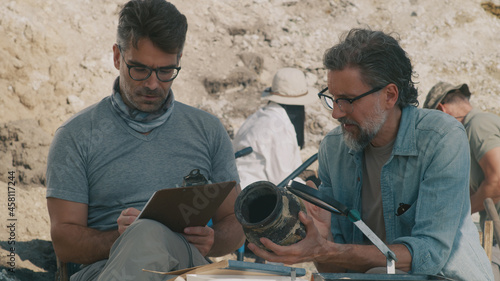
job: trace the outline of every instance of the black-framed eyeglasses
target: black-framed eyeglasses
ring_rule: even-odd
[[[152,72],[154,71],[158,80],[162,82],[169,82],[175,79],[179,73],[182,67],[175,67],[171,66],[155,68],[151,68],[147,66],[141,65],[129,65],[126,61],[124,57],[120,46],[118,46],[119,50],[124,62],[128,69],[129,75],[133,80],[138,81],[143,81],[147,79],[151,76]]]
[[[319,97],[324,107],[332,111],[334,107],[334,103],[336,103],[339,109],[343,112],[348,114],[353,112],[353,106],[352,104],[353,102],[373,93],[377,92],[384,88],[385,87],[376,87],[372,89],[367,92],[360,95],[356,97],[351,99],[347,98],[343,98],[333,99],[333,97],[328,95],[324,94],[328,89],[328,87],[326,87],[318,93],[318,97]]]

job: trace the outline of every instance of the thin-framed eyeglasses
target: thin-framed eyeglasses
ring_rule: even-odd
[[[124,58],[122,50],[120,46],[118,46],[119,50],[124,62],[128,69],[129,75],[133,80],[138,81],[143,81],[147,79],[151,76],[152,72],[154,71],[158,80],[162,82],[169,82],[175,79],[179,73],[182,67],[178,66],[179,67],[170,66],[155,68],[151,68],[147,66],[143,65],[129,65]]]
[[[324,107],[332,111],[334,107],[334,103],[336,103],[339,109],[343,112],[348,114],[353,112],[353,107],[352,103],[355,101],[360,99],[371,94],[379,91],[385,87],[376,87],[372,89],[367,92],[360,95],[356,97],[351,99],[347,98],[343,98],[333,99],[333,97],[329,95],[323,94],[328,90],[328,86],[318,93],[318,97],[319,97]]]

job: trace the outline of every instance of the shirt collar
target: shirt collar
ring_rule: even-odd
[[[416,123],[417,113],[418,109],[414,106],[405,106],[402,110],[401,118],[399,128],[393,150],[393,155],[399,155],[414,156],[418,155],[416,140]]]

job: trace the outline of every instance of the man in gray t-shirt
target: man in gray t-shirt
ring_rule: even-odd
[[[483,221],[485,216],[483,203],[485,199],[489,197],[493,199],[496,204],[500,202],[500,180],[498,176],[500,173],[500,116],[490,113],[482,112],[472,107],[469,101],[471,94],[467,84],[463,84],[455,86],[445,82],[438,82],[430,91],[424,104],[424,108],[437,109],[454,117],[464,125],[468,136],[471,155],[471,173],[470,177],[471,197],[471,213],[482,212],[481,218]]]
[[[454,117],[464,125],[469,141],[471,160],[470,178],[471,208],[472,213],[479,212],[480,216],[480,225],[483,227],[486,216],[486,212],[484,206],[484,199],[491,198],[495,202],[497,211],[500,215],[500,116],[494,114],[481,111],[472,107],[469,101],[471,94],[467,84],[463,84],[455,86],[445,82],[437,82],[430,91],[424,104],[424,108],[437,109]],[[495,265],[493,269],[495,276],[495,280],[500,280],[500,252],[497,245],[494,249],[492,260]]]
[[[196,168],[210,182],[239,181],[232,146],[226,131],[217,118],[205,112],[175,101],[171,86],[180,70],[180,61],[187,28],[186,18],[171,4],[162,0],[132,0],[124,5],[119,17],[117,43],[113,46],[114,64],[121,74],[114,82],[112,94],[69,119],[57,130],[49,153],[47,175],[47,201],[51,222],[51,235],[56,254],[61,261],[87,265],[73,276],[71,280],[160,280],[166,277],[141,270],[170,271],[207,263],[205,256],[221,256],[238,249],[244,241],[243,231],[234,215],[234,201],[240,189],[239,185],[232,190],[213,218],[213,227],[188,227],[181,233],[175,233],[160,223],[148,220],[134,221],[154,191],[182,185],[184,177]]]

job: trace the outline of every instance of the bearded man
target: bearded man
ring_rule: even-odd
[[[462,125],[451,116],[444,116],[440,112],[417,108],[417,91],[412,80],[413,71],[410,60],[395,38],[383,32],[363,29],[352,29],[341,42],[327,50],[324,56],[324,64],[328,71],[328,87],[318,94],[325,105],[340,125],[328,134],[320,144],[318,176],[322,182],[318,189],[325,196],[331,197],[344,204],[350,209],[359,211],[362,219],[389,247],[395,253],[397,260],[395,264],[397,273],[439,275],[458,280],[493,280],[490,263],[479,243],[478,231],[471,220],[469,194],[469,148],[466,134]],[[319,272],[346,272],[377,273],[385,271],[386,258],[347,217],[331,216],[327,211],[308,205],[309,216],[301,212],[299,217],[307,228],[307,237],[292,246],[280,246],[263,237],[261,241],[271,252],[264,251],[251,243],[248,247],[258,255],[269,261],[291,264],[314,261]]]

